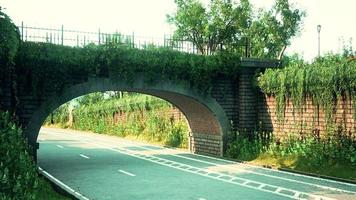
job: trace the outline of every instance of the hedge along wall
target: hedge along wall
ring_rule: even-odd
[[[356,62],[349,59],[336,56],[328,56],[321,58],[310,64],[299,62],[292,63],[288,66],[282,69],[267,70],[258,77],[258,84],[263,92],[259,95],[258,108],[258,118],[263,129],[268,131],[272,131],[281,136],[287,133],[304,134],[315,134],[315,136],[329,134],[342,133],[356,138]]]

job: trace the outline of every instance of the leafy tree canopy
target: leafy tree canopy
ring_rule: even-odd
[[[175,0],[177,7],[177,12],[167,16],[169,23],[176,26],[176,30],[174,34],[175,38],[191,41],[197,48],[200,53],[205,54],[212,54],[220,50],[232,52],[242,55],[244,53],[248,56],[271,58],[281,58],[290,41],[301,30],[302,20],[305,15],[304,11],[295,8],[290,4],[288,0],[276,0],[272,8],[268,10],[255,10],[248,0],[241,0],[237,1],[229,0],[211,0],[207,7],[200,0]]]

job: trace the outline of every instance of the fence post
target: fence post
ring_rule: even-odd
[[[77,33],[77,47],[79,47],[79,35]]]
[[[61,45],[64,45],[64,27],[62,24],[61,29]]]
[[[134,40],[135,35],[133,31],[132,36],[132,47],[135,48],[135,38]]]
[[[23,42],[24,40],[24,24],[22,20],[21,25],[21,38]]]
[[[98,34],[98,45],[100,45],[101,41],[101,36],[100,29],[99,27]]]
[[[163,44],[165,48],[166,46],[166,34],[164,34],[164,44]]]

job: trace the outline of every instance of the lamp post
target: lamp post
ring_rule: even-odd
[[[321,24],[317,25],[318,39],[318,57],[320,57],[320,37],[321,25],[319,25]]]

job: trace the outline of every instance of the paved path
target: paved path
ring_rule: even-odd
[[[237,200],[261,199],[265,200],[294,199],[328,199],[356,200],[356,185],[300,175],[252,166],[205,156],[194,155],[186,152],[134,142],[115,137],[84,132],[58,129],[42,128],[39,138],[40,148],[38,152],[38,165],[48,176],[52,176],[63,186],[81,196],[82,199],[111,200]]]

